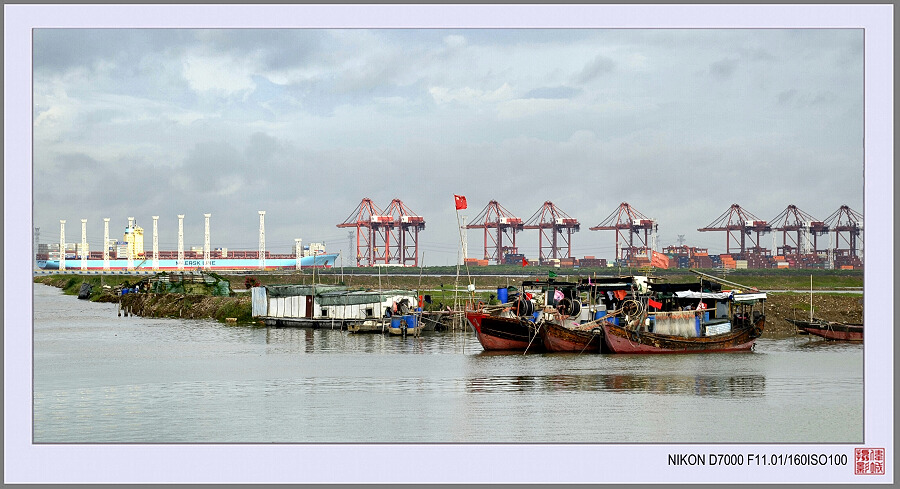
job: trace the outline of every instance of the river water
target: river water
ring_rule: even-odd
[[[662,355],[490,354],[483,352],[473,333],[433,333],[407,338],[326,330],[237,326],[208,321],[119,317],[115,305],[76,300],[52,287],[36,284],[34,288],[33,397],[33,442],[37,443],[687,443],[860,443],[863,439],[863,346],[854,344],[828,343],[804,337],[758,341],[754,352],[736,354]]]

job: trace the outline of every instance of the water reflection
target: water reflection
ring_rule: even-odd
[[[415,354],[444,353],[474,353],[475,348],[481,349],[473,335],[469,338],[462,334],[426,332],[417,337],[412,335],[400,336],[376,333],[350,333],[346,331],[326,329],[294,328],[287,327],[283,328],[266,328],[265,334],[266,352],[270,354],[297,353],[334,353]]]
[[[476,393],[513,392],[551,392],[600,391],[645,393],[667,395],[687,395],[735,398],[745,398],[760,397],[765,394],[766,378],[761,375],[720,376],[708,375],[681,376],[677,375],[607,374],[577,375],[573,374],[538,376],[505,376],[475,377],[467,380],[466,391]]]

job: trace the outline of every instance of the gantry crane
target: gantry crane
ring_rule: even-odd
[[[795,205],[790,205],[770,222],[771,230],[782,232],[782,245],[776,248],[777,254],[785,256],[793,255],[799,261],[803,255],[817,255],[828,250],[819,250],[817,237],[828,234],[829,227],[822,221],[816,219],[800,209]]]
[[[394,264],[418,266],[418,234],[425,226],[425,219],[415,214],[398,199],[393,200],[387,209],[381,211],[370,198],[364,198],[359,205],[343,223],[337,225],[338,228],[356,228],[356,246],[357,266],[373,266],[379,264]]]
[[[628,260],[641,254],[648,255],[652,251],[653,245],[651,239],[658,228],[656,221],[645,216],[632,207],[626,202],[622,202],[609,216],[596,226],[589,228],[591,230],[616,230],[616,260]],[[635,245],[635,236],[638,240],[638,246]],[[627,246],[621,246],[620,241],[627,244]],[[640,236],[643,230],[643,238]]]
[[[863,215],[855,211],[846,205],[842,205],[839,209],[829,216],[825,221],[834,233],[834,244],[831,257],[833,264],[844,265],[862,266],[863,244],[862,234],[863,228]]]
[[[580,223],[555,206],[551,201],[546,201],[539,210],[524,223],[523,229],[539,229],[539,264],[545,264],[551,259],[572,258],[572,233],[580,231]]]
[[[425,228],[425,219],[415,214],[399,199],[395,197],[383,214],[392,218],[391,224],[388,230],[388,242],[385,246],[388,257],[387,263],[398,263],[405,266],[418,266],[418,232]]]
[[[740,242],[740,247],[736,251],[743,255],[747,253],[763,255],[770,251],[760,246],[760,236],[771,231],[771,226],[765,221],[760,219],[742,208],[737,204],[732,204],[729,209],[706,227],[697,229],[701,232],[714,231],[726,231],[726,254],[732,254],[732,239]],[[746,242],[748,235],[753,246],[748,247]],[[752,238],[755,232],[756,240]]]
[[[393,218],[385,215],[369,198],[364,198],[359,205],[343,223],[337,225],[338,228],[356,228],[356,250],[357,266],[373,266],[379,262],[388,263],[388,257],[387,246],[390,242],[389,233]]]
[[[513,215],[494,200],[491,200],[483,210],[471,221],[472,223],[465,226],[466,229],[484,229],[484,259],[493,261],[497,264],[501,264],[506,253],[515,254],[519,253],[516,244],[516,233],[523,229],[523,220]],[[504,245],[504,235],[510,245]]]

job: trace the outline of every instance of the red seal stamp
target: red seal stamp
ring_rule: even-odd
[[[885,448],[855,448],[855,461],[854,465],[855,475],[885,475]]]

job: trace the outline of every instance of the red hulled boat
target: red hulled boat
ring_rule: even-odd
[[[842,341],[863,341],[863,324],[832,322],[816,318],[811,321],[787,319],[797,327],[800,334],[809,334],[821,337],[827,340]]]
[[[686,291],[675,294],[686,300],[700,300],[700,307],[692,310],[658,311],[648,313],[645,308],[621,326],[607,322],[602,323],[605,343],[613,353],[705,353],[746,351],[752,349],[757,338],[761,336],[765,326],[765,316],[762,306],[766,298],[764,293],[741,294],[730,292],[696,292]],[[708,314],[720,312],[722,316],[711,320]],[[707,309],[707,301],[716,305],[712,311]],[[636,302],[635,310],[641,305]]]
[[[466,318],[476,331],[476,335],[484,350],[539,351],[543,350],[543,345],[536,331],[535,324],[528,320],[515,316],[507,317],[489,314],[483,310],[466,312]]]
[[[563,319],[541,322],[539,328],[541,337],[546,351],[555,352],[598,353],[602,351],[604,346],[603,333],[601,327],[596,324],[585,326],[570,320]]]
[[[666,335],[626,328],[609,323],[603,324],[604,338],[610,350],[616,353],[700,353],[733,352],[747,351],[752,349],[756,339],[763,333],[765,317],[760,315],[750,326],[733,330],[727,333],[709,336],[687,337],[672,335]]]

